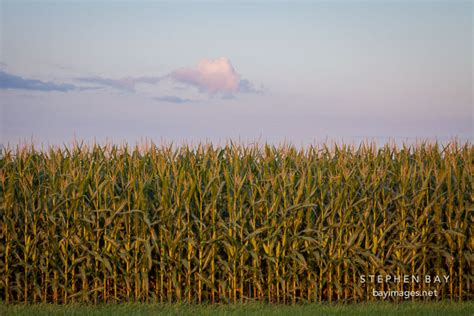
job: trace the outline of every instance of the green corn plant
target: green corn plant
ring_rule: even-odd
[[[254,300],[287,304],[303,302],[374,300],[371,290],[426,290],[432,287],[424,283],[404,283],[360,284],[359,275],[446,274],[450,276],[448,283],[435,285],[440,295],[455,300],[472,300],[472,275],[474,239],[472,232],[474,213],[474,146],[454,141],[446,145],[423,143],[398,147],[391,143],[380,148],[367,142],[359,146],[327,145],[299,148],[286,144],[279,146],[242,144],[182,146],[148,144],[144,146],[75,144],[71,147],[38,149],[33,146],[1,147],[0,155],[0,299],[7,304],[19,302],[33,303],[106,302],[118,301],[215,303]]]

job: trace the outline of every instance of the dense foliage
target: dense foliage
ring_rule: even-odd
[[[149,146],[144,148],[121,146],[78,146],[38,150],[31,146],[0,149],[0,299],[4,302],[99,302],[103,301],[230,302],[255,300],[285,303],[308,301],[350,301],[373,300],[372,289],[416,290],[437,289],[441,297],[455,299],[473,299],[473,290],[474,147],[470,144],[452,143],[445,147],[437,144],[420,144],[413,147],[389,145],[379,148],[373,145],[296,148],[289,146],[230,145],[216,148],[209,144],[195,147]],[[445,274],[451,276],[447,284],[403,283],[362,284],[359,276],[372,274],[412,275]]]

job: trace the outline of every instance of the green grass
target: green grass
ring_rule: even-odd
[[[73,304],[65,305],[4,305],[0,306],[0,315],[7,315],[112,315],[116,316],[125,315],[293,315],[413,315],[455,315],[459,316],[466,315],[474,315],[474,301],[460,303],[440,302],[434,303],[406,302],[398,304],[383,302],[362,303],[350,305],[331,305],[327,304],[287,305],[260,304],[230,305],[204,305],[128,304],[78,305]]]

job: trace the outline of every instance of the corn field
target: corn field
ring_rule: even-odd
[[[159,302],[226,303],[257,301],[286,304],[307,302],[376,300],[371,290],[412,290],[437,289],[440,293],[437,299],[470,300],[474,298],[474,267],[473,204],[474,146],[453,142],[445,146],[431,142],[408,146],[364,144],[359,146],[338,145],[305,147],[231,144],[215,147],[210,144],[193,146],[149,145],[144,147],[121,145],[78,145],[38,150],[32,145],[0,148],[0,300],[4,303],[48,303],[136,301]],[[449,275],[449,281],[443,284],[409,283],[360,283],[360,275]]]

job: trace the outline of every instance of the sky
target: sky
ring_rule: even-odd
[[[267,1],[239,2],[221,1],[205,2],[175,1],[171,2],[63,1],[2,1],[0,5],[0,144],[7,145],[32,142],[47,145],[62,145],[73,141],[131,143],[147,141],[172,143],[224,142],[228,141],[309,144],[327,142],[357,143],[368,140],[383,143],[388,141],[413,142],[424,140],[445,142],[455,138],[462,141],[474,141],[473,75],[473,3],[469,1],[335,1],[285,2]]]

